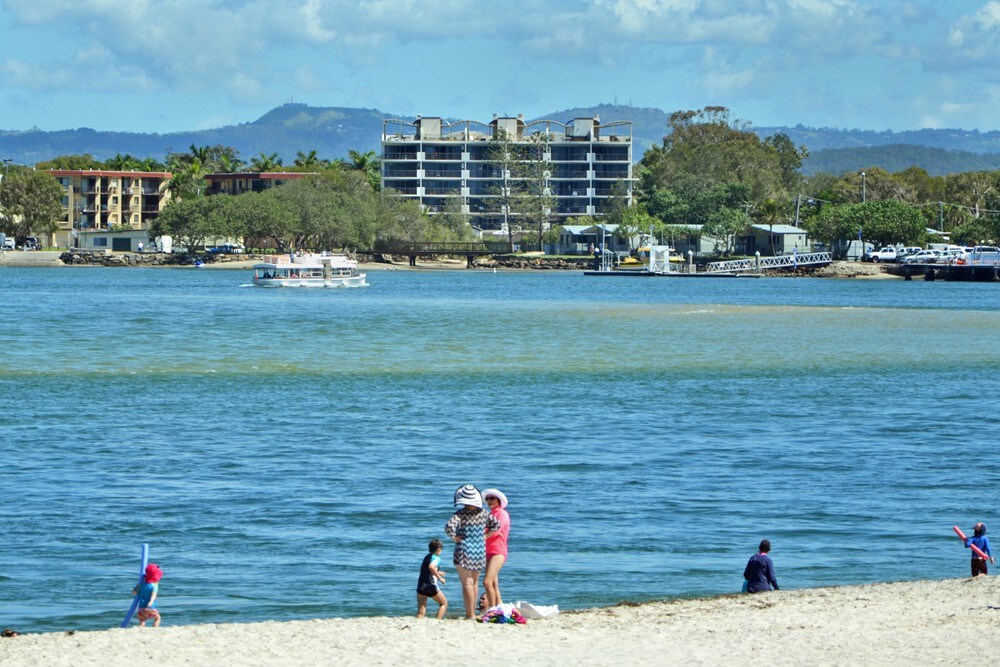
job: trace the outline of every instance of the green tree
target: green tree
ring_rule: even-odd
[[[374,191],[377,192],[381,190],[381,160],[374,150],[361,153],[352,149],[348,153],[348,159],[344,164],[349,168],[359,172],[364,175]]]
[[[786,219],[786,211],[776,200],[768,198],[762,203],[757,212],[757,217],[759,221],[769,227],[769,238],[770,254],[775,256],[773,225],[780,224]]]
[[[616,235],[627,242],[630,252],[634,252],[644,239],[656,234],[658,230],[663,229],[663,223],[647,213],[644,204],[635,204],[620,211],[615,217],[613,223],[618,225]]]
[[[818,214],[809,218],[804,225],[812,237],[834,246],[858,238],[859,230],[864,240],[879,244],[902,244],[911,245],[923,243],[925,232],[925,222],[919,211],[908,204],[892,200],[877,200],[861,203],[825,206]]]
[[[463,212],[461,200],[457,198],[448,198],[442,211],[430,219],[443,230],[441,241],[450,242],[472,242],[475,238],[475,233],[469,221],[470,216]]]
[[[786,199],[796,184],[795,172],[806,154],[804,149],[796,149],[787,138],[777,137],[761,140],[746,121],[730,120],[729,110],[724,107],[708,107],[697,111],[678,111],[669,116],[669,133],[664,137],[662,145],[653,147],[643,156],[640,165],[648,174],[642,180],[644,198],[652,194],[651,188],[670,189],[684,199],[691,195],[675,186],[679,176],[694,177],[701,187],[710,188],[719,184],[740,184],[749,188],[752,206],[766,198]]]
[[[517,143],[505,129],[498,129],[487,145],[486,156],[491,174],[497,180],[486,188],[488,197],[483,201],[487,211],[497,218],[508,235],[509,252],[514,252],[514,234],[520,231],[520,225],[515,216],[516,206],[521,197],[519,189],[523,187],[523,182],[515,178],[519,166],[525,159],[525,147]]]
[[[282,161],[277,153],[267,154],[260,152],[258,156],[251,159],[250,164],[250,171],[259,173],[266,172],[273,172],[282,166]]]
[[[532,239],[538,246],[539,250],[543,249],[544,235],[552,220],[552,214],[557,205],[556,199],[551,193],[549,180],[550,176],[549,163],[544,160],[548,149],[546,135],[536,134],[531,137],[531,145],[520,151],[524,160],[513,164],[518,181],[516,189],[516,208],[519,214],[522,228],[531,231]]]
[[[312,150],[307,153],[303,153],[302,151],[298,151],[293,164],[295,168],[304,171],[314,171],[324,167],[324,161],[319,158],[316,150]]]
[[[951,239],[955,242],[969,246],[982,245],[997,245],[1000,241],[1000,216],[992,215],[991,216],[972,219],[952,230]]]
[[[277,196],[277,187],[260,192],[246,192],[234,197],[234,214],[242,226],[242,239],[246,248],[262,246],[265,239],[271,240],[280,252],[284,252],[290,249],[295,238],[298,219],[295,208],[287,200]]]
[[[914,202],[914,192],[906,180],[888,172],[880,167],[872,166],[856,172],[845,172],[834,186],[834,200],[844,202],[857,202],[877,200],[894,200],[904,202]]]
[[[716,249],[724,255],[730,255],[735,246],[736,238],[748,232],[750,222],[750,218],[744,209],[723,207],[710,215],[708,221],[702,226],[702,235],[715,239],[721,244],[721,248],[717,243]]]
[[[66,155],[57,157],[51,160],[39,162],[35,165],[37,170],[76,170],[99,169],[103,168],[103,163],[89,154],[81,155]]]
[[[18,166],[11,166],[6,169],[0,184],[0,231],[15,238],[18,244],[23,244],[25,238],[32,235],[47,236],[51,245],[51,236],[58,228],[58,221],[65,218],[65,211],[61,205],[63,190],[57,179],[45,172]]]
[[[149,232],[150,237],[169,236],[177,243],[186,247],[188,253],[193,253],[204,248],[206,239],[228,236],[231,221],[227,216],[231,208],[230,197],[216,196],[218,197],[201,197],[184,200],[174,200],[163,209],[151,224]]]

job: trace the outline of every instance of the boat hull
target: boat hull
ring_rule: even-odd
[[[307,278],[303,279],[291,278],[258,278],[254,280],[254,286],[265,288],[343,288],[364,287],[368,285],[365,280],[366,274],[359,274],[354,276],[327,278]]]

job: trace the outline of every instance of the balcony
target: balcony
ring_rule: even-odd
[[[414,178],[417,176],[417,172],[416,168],[397,168],[387,167],[384,171],[383,178]]]
[[[415,148],[410,149],[406,149],[391,147],[387,147],[383,159],[384,161],[395,160],[417,160],[417,152]]]

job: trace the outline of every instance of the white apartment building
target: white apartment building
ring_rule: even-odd
[[[426,212],[435,213],[445,210],[449,201],[471,216],[470,223],[484,229],[500,229],[503,218],[488,201],[501,187],[502,179],[490,160],[490,143],[502,130],[515,143],[529,149],[550,166],[546,171],[548,192],[556,203],[552,213],[553,223],[564,224],[572,217],[601,215],[616,186],[630,198],[633,183],[632,156],[632,122],[624,121],[601,124],[599,117],[574,119],[568,123],[540,120],[527,123],[519,117],[496,117],[488,123],[470,120],[447,122],[438,117],[417,117],[414,122],[392,119],[383,120],[382,151],[382,188],[419,202]]]

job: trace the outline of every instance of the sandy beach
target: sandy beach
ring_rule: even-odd
[[[420,665],[486,663],[543,665],[688,664],[793,664],[848,665],[889,663],[979,665],[989,661],[1000,632],[1000,578],[988,577],[797,590],[608,607],[568,613],[520,626],[402,617],[169,626],[169,599],[163,599],[164,626],[88,632],[29,634],[0,640],[0,665],[124,667],[147,661],[165,665],[293,665],[345,663],[355,665]]]

